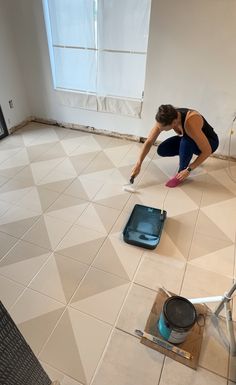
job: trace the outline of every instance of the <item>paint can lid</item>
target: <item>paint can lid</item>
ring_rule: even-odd
[[[171,327],[189,330],[193,326],[196,321],[197,316],[195,307],[193,305],[189,300],[183,297],[177,296],[169,297],[164,304],[163,309],[164,316]]]

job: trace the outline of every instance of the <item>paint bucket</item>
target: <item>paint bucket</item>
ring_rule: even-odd
[[[160,316],[158,323],[158,328],[161,335],[164,339],[172,343],[177,344],[181,343],[185,340],[196,321],[197,317],[196,311],[194,306],[190,301],[183,297],[177,296],[173,296],[166,300],[163,306],[163,310]]]

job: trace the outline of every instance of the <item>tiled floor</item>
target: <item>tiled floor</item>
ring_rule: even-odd
[[[122,190],[122,185],[128,181],[132,167],[138,156],[141,145],[135,142],[34,123],[0,141],[0,291],[2,300],[25,337],[51,377],[60,380],[62,385],[221,385],[232,384],[236,379],[236,360],[231,357],[220,336],[213,326],[209,318],[207,322],[198,370],[194,371],[142,345],[134,334],[134,328],[143,329],[158,287],[164,285],[167,289],[188,297],[223,294],[235,279],[236,184],[231,181],[226,171],[227,162],[214,158],[209,158],[203,167],[199,167],[183,185],[175,189],[167,189],[163,183],[176,171],[177,159],[158,159],[154,146],[144,163],[141,173],[136,182],[137,192],[133,195]],[[161,208],[164,200],[168,215],[161,241],[157,249],[150,251],[124,244],[121,233],[135,202]],[[232,167],[232,172],[236,179],[236,163]],[[221,319],[223,330],[225,325]]]

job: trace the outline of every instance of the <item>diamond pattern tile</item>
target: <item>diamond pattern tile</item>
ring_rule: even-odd
[[[164,183],[177,171],[179,157],[161,158],[156,153],[157,147],[153,146],[143,163],[141,172],[134,182],[136,193],[125,192],[122,187],[129,181],[131,171],[142,148],[142,143],[32,122],[0,142],[0,287],[1,299],[26,339],[53,380],[59,380],[62,385],[154,385],[231,385],[235,380],[235,359],[230,356],[221,334],[208,317],[201,352],[199,369],[194,371],[140,344],[134,333],[135,328],[143,329],[158,288],[163,285],[166,289],[187,297],[221,295],[230,288],[236,277],[236,185],[233,181],[231,175],[235,177],[236,163],[231,162],[229,171],[227,161],[211,157],[193,172],[183,184],[174,189],[168,189]],[[124,243],[122,232],[135,203],[167,209],[167,217],[160,242],[156,250],[147,250]],[[226,330],[225,319],[220,318],[222,332]],[[233,316],[235,320],[236,309],[234,297]],[[208,308],[214,309],[216,305],[211,303]]]

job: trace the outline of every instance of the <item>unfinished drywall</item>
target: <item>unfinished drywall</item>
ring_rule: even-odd
[[[8,129],[19,124],[26,119],[30,115],[30,111],[27,100],[25,86],[22,77],[22,73],[19,67],[16,45],[14,38],[14,31],[12,23],[14,19],[8,12],[8,3],[4,0],[0,0],[0,102]],[[10,108],[9,102],[11,99],[13,108]]]
[[[230,128],[233,117],[236,113],[236,79],[235,72],[236,52],[234,48],[236,37],[236,0],[230,0],[153,0],[152,5],[144,100],[142,118],[139,119],[67,107],[61,104],[58,95],[58,91],[53,90],[51,71],[44,23],[42,2],[38,0],[9,0],[12,9],[16,31],[19,52],[30,98],[31,114],[46,119],[54,119],[58,121],[92,126],[101,129],[143,137],[147,135],[153,123],[157,106],[163,103],[171,103],[177,106],[191,107],[199,110],[215,128],[220,138],[220,145],[218,153],[226,154]],[[236,145],[235,136],[232,137],[231,155],[236,156]]]

